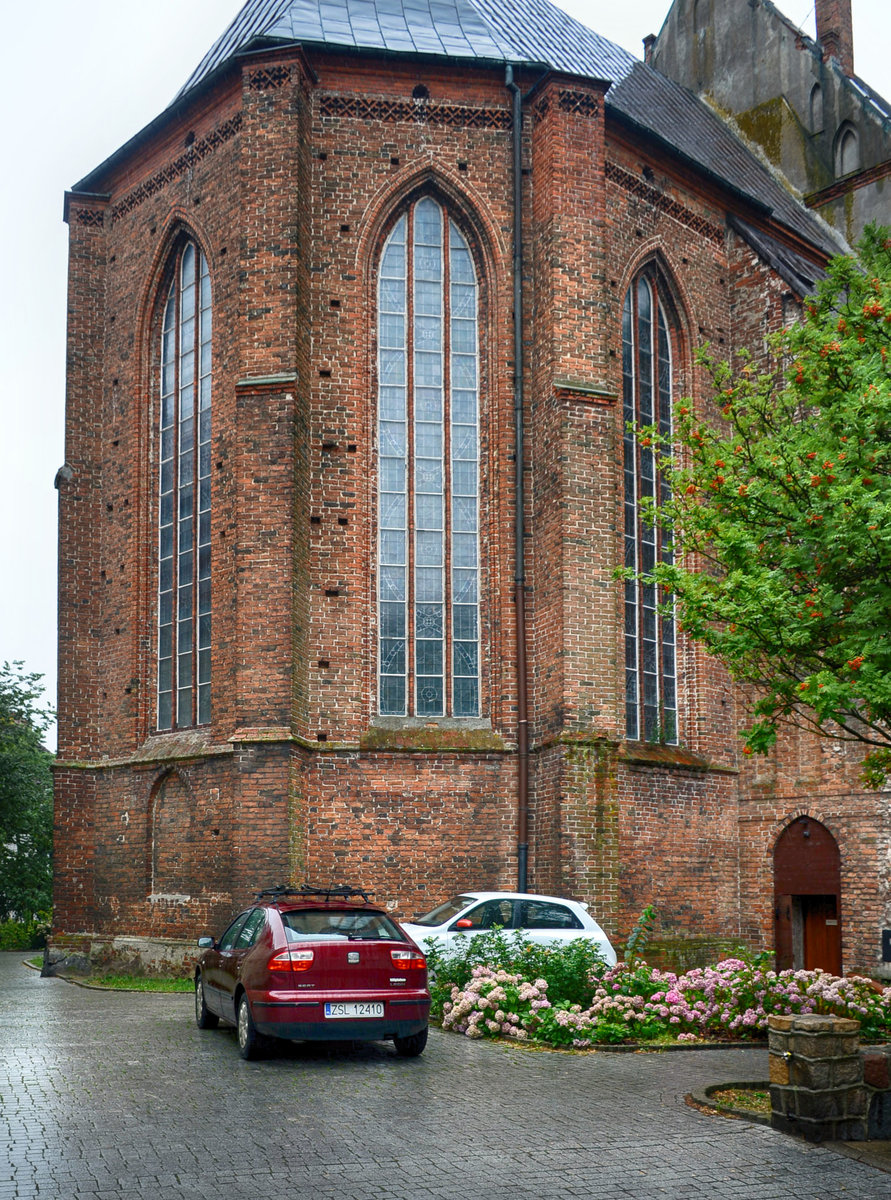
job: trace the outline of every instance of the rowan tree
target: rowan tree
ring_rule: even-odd
[[[891,770],[891,234],[872,225],[860,243],[858,257],[833,258],[815,296],[805,303],[802,321],[772,339],[774,370],[758,370],[750,357],[731,365],[714,359],[707,348],[698,355],[714,382],[714,398],[704,416],[687,400],[676,405],[672,446],[652,428],[638,430],[638,437],[657,447],[668,496],[647,515],[669,531],[674,553],[647,576],[658,584],[686,633],[724,663],[732,677],[755,691],[752,722],[743,733],[746,753],[767,751],[775,741],[779,724],[789,722],[865,746],[864,781],[878,787]]]

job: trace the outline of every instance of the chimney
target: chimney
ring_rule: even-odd
[[[822,46],[824,61],[832,56],[837,59],[846,75],[850,76],[854,75],[853,54],[853,40],[851,0],[815,0],[817,41]]]
[[[655,35],[652,33],[643,38],[644,54],[644,59],[645,63],[650,64],[652,63],[652,51],[657,39]]]

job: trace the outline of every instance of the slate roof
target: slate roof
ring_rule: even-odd
[[[759,209],[832,255],[845,246],[775,179],[713,111],[690,92],[583,25],[546,0],[249,0],[202,60],[173,101],[175,106],[239,55],[268,47],[299,44],[399,55],[420,55],[547,69],[608,83],[607,111],[662,143],[665,150],[748,198]],[[75,190],[92,190],[107,167],[139,140],[140,135],[75,186]],[[164,119],[163,113],[148,129]]]
[[[396,53],[439,55],[455,58],[547,65],[559,71],[613,82],[623,77],[637,61],[631,54],[591,30],[545,0],[325,0],[250,0],[206,55],[180,92],[181,96],[238,53],[259,45],[294,42]]]

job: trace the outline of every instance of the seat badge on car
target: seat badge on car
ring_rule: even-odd
[[[358,951],[349,951],[347,957],[347,961],[352,964],[360,962],[360,956]]]

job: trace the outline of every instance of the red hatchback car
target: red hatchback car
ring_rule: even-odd
[[[425,955],[393,919],[371,903],[367,892],[347,887],[316,888],[280,886],[258,894],[255,905],[239,914],[218,941],[206,936],[197,941],[203,953],[195,969],[195,1014],[199,1029],[212,1029],[222,1020],[236,1027],[239,1051],[246,1060],[258,1055],[271,1038],[298,1040],[393,1040],[398,1053],[409,1058],[421,1054],[427,1041],[430,1002]]]

